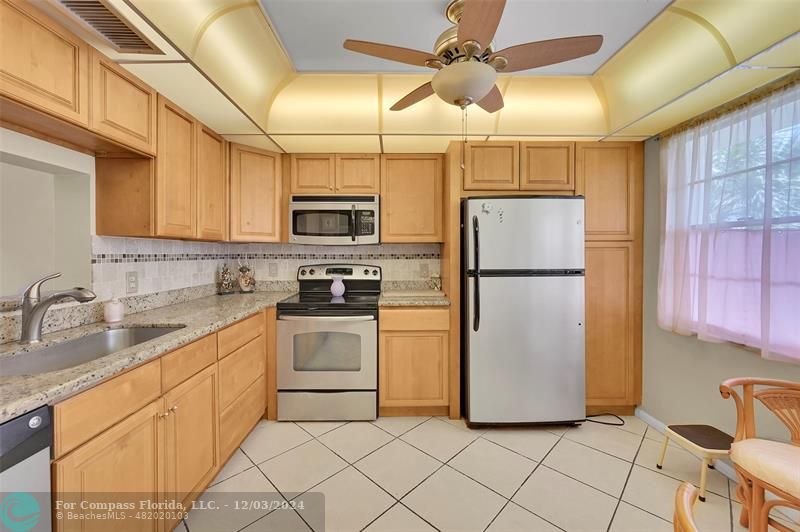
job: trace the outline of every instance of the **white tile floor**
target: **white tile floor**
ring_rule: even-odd
[[[663,470],[654,468],[662,436],[637,418],[625,417],[626,425],[620,428],[588,423],[572,428],[559,427],[470,430],[462,421],[425,417],[407,418],[382,418],[375,422],[329,423],[281,423],[262,421],[228,463],[203,497],[212,498],[218,493],[271,492],[285,500],[296,500],[304,492],[325,494],[325,528],[328,532],[478,531],[670,532],[674,492],[682,479],[698,483],[700,461],[676,445],[669,448]],[[314,522],[289,509],[244,511],[220,520],[207,513],[192,512],[184,525],[189,532],[309,531]],[[738,502],[732,501],[735,485],[717,471],[709,471],[707,503],[697,503],[696,517],[703,532],[738,532]]]

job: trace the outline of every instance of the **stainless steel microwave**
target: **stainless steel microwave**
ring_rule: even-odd
[[[379,195],[373,195],[292,195],[289,204],[289,239],[290,243],[321,245],[346,245],[375,244],[379,243]]]

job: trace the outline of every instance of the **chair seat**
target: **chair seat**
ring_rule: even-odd
[[[731,458],[734,463],[759,479],[776,487],[796,498],[800,499],[800,447],[785,443],[753,438],[735,442],[731,447]]]

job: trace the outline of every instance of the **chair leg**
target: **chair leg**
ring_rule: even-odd
[[[750,519],[750,532],[767,532],[767,525],[761,520],[762,509],[764,502],[764,488],[753,481],[751,488],[751,505],[749,509]]]
[[[737,475],[739,479],[739,482],[736,493],[738,499],[742,506],[739,519],[740,525],[745,528],[749,528],[750,516],[751,494],[750,483],[749,479],[737,470]]]
[[[659,470],[662,469],[669,442],[669,435],[665,434],[663,443],[660,454],[659,460],[656,465]]]
[[[707,477],[710,461],[709,457],[704,457],[703,462],[701,466],[700,491],[699,497],[698,497],[701,502],[706,502],[706,489]]]

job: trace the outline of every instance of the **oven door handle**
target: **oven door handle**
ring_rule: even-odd
[[[278,317],[278,321],[312,321],[337,322],[361,322],[374,321],[375,319],[373,315],[353,316],[302,316],[289,315],[285,316]]]

